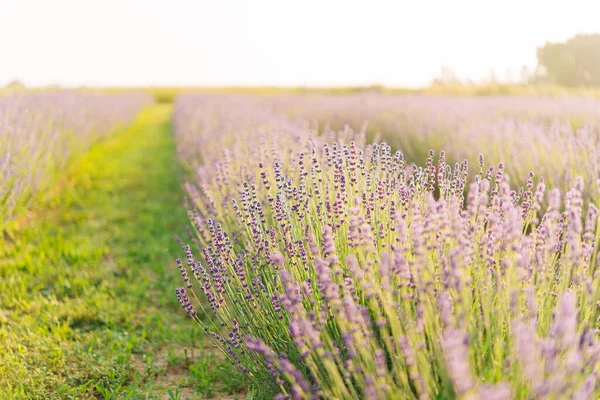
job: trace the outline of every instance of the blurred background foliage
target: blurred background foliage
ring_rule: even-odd
[[[600,86],[600,34],[588,34],[586,35],[577,35],[563,43],[547,43],[542,47],[537,49],[538,69],[534,80],[573,87],[590,86]]]

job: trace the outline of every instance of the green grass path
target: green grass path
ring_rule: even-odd
[[[155,105],[143,111],[135,123],[73,163],[44,202],[20,223],[21,227],[15,230],[18,240],[0,242],[0,399],[135,398],[225,398],[225,393],[240,393],[247,383],[219,357],[178,306],[174,297],[174,288],[181,283],[173,258],[182,254],[172,236],[184,233],[187,218],[182,208],[181,171],[175,159],[175,147],[170,131],[171,105]]]

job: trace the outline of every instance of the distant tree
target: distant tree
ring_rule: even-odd
[[[515,77],[514,70],[511,68],[506,68],[504,71],[504,82],[510,84],[515,82]]]
[[[529,83],[532,77],[532,73],[528,67],[529,66],[523,65],[520,70],[520,76],[519,83],[521,83],[525,84]]]
[[[559,84],[569,86],[600,86],[600,34],[582,34],[574,37],[568,40],[564,43],[548,43],[537,49],[538,69],[536,72],[536,80]]]
[[[25,86],[21,81],[17,80],[13,80],[7,84],[5,88],[8,89],[13,90],[17,90],[24,89],[25,87]]]
[[[438,77],[434,78],[432,84],[440,86],[453,86],[460,85],[460,81],[457,77],[456,72],[453,68],[443,65],[442,65],[440,70],[440,74]]]
[[[499,83],[496,73],[492,68],[487,78],[484,79],[484,83],[490,85],[494,85]]]

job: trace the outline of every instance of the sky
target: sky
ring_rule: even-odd
[[[516,75],[523,64],[534,70],[536,64],[535,49],[548,41],[563,41],[578,33],[600,33],[600,0],[426,0],[370,1],[305,0],[299,1],[271,0],[166,0],[0,0],[0,87],[16,78],[29,86],[56,84],[64,86],[146,86],[150,85],[221,86],[338,86],[379,84],[398,87],[418,87],[428,85],[444,65],[454,69],[459,78],[479,80],[489,77],[492,69],[500,79],[505,79],[507,67]]]

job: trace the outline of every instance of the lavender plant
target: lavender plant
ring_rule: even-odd
[[[185,261],[175,261],[185,284],[175,291],[181,306],[222,351],[266,395],[280,399],[338,398],[342,399],[433,398],[489,399],[536,398],[597,398],[600,348],[598,341],[598,299],[600,288],[597,272],[598,208],[593,204],[583,204],[584,180],[578,177],[565,194],[529,173],[522,191],[512,187],[504,163],[487,168],[481,155],[478,168],[470,175],[467,161],[450,166],[444,153],[429,152],[424,166],[407,165],[403,155],[384,143],[366,144],[365,132],[343,131],[319,134],[306,123],[278,115],[255,102],[238,98],[189,96],[178,99],[175,123],[179,154],[194,179],[187,185],[189,217],[194,227],[191,245],[184,245]]]
[[[0,97],[0,226],[26,205],[33,196],[51,182],[54,174],[66,165],[70,157],[86,150],[99,139],[108,135],[119,126],[130,122],[142,107],[150,102],[150,97],[142,94],[128,94],[112,95],[97,93],[66,91],[4,95]]]
[[[444,149],[449,159],[456,161],[467,159],[472,163],[477,161],[477,154],[483,152],[490,161],[496,164],[503,160],[511,160],[506,171],[518,185],[524,185],[529,171],[533,169],[546,179],[547,184],[567,191],[579,175],[584,179],[586,186],[585,198],[598,199],[600,171],[599,137],[600,133],[600,101],[594,98],[572,97],[532,97],[499,96],[481,97],[423,96],[388,96],[380,94],[367,93],[353,96],[334,96],[288,97],[276,100],[278,110],[341,127],[346,123],[358,128],[367,121],[372,132],[380,132],[383,138],[394,147],[401,149],[410,160],[423,160],[429,148]]]

